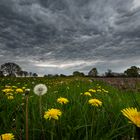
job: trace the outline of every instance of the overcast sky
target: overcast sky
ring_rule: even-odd
[[[115,72],[122,72],[129,67],[133,65],[140,66],[140,0],[0,0],[0,64],[8,62],[14,62],[20,65],[24,70],[29,71],[36,72],[40,74],[46,74],[50,73],[54,74],[58,73],[71,74],[72,72],[77,70],[86,73],[95,66],[101,74],[109,69]]]

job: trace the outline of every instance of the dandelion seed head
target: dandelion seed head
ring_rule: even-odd
[[[39,84],[35,86],[34,89],[34,93],[39,96],[46,94],[47,90],[47,88],[45,84]]]

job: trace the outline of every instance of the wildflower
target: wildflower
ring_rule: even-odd
[[[97,89],[97,92],[101,92],[101,89]]]
[[[54,93],[58,93],[58,91],[54,91]]]
[[[17,88],[16,91],[18,93],[23,93],[23,89],[19,88]]]
[[[87,102],[93,106],[97,106],[97,107],[102,105],[102,102],[100,100],[96,99],[91,99]]]
[[[0,140],[14,140],[15,139],[13,134],[11,133],[7,133],[3,134],[0,136]]]
[[[5,88],[11,88],[11,86],[7,85],[5,85]]]
[[[91,92],[95,93],[97,91],[94,89],[89,89],[89,92]]]
[[[55,109],[53,108],[51,109],[47,109],[49,110],[45,112],[44,117],[45,119],[49,119],[49,120],[53,119],[58,120],[60,118],[58,117],[62,115],[62,113],[59,109]]]
[[[11,96],[9,95],[13,96],[13,93],[8,93],[10,92],[6,93],[6,96]]]
[[[40,96],[45,94],[47,92],[47,88],[46,85],[42,84],[39,84],[34,87],[34,92],[35,94]]]
[[[21,106],[24,106],[25,104],[26,103],[21,103]]]
[[[130,120],[130,123],[132,123],[136,125],[138,127],[140,127],[140,112],[137,111],[137,108],[132,108],[134,107],[130,108],[126,108],[122,110],[121,109],[122,114]]]
[[[89,92],[85,92],[84,95],[87,96],[91,96],[91,93]]]
[[[32,82],[32,84],[35,84],[35,82]]]
[[[27,88],[26,87],[22,87],[23,90]]]
[[[61,97],[57,99],[57,102],[61,104],[66,104],[70,101],[66,98]]]
[[[93,82],[94,81],[90,79],[89,82]]]
[[[11,95],[6,98],[10,100],[14,99],[14,96]]]
[[[5,93],[13,92],[13,89],[9,89],[8,88],[1,90]]]
[[[30,89],[25,89],[25,95],[28,95],[30,93]]]
[[[108,91],[104,89],[101,90],[105,93],[108,93]]]
[[[16,86],[12,86],[12,88],[18,88]]]

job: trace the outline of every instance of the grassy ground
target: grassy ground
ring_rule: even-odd
[[[140,94],[137,92],[127,91],[122,91],[109,85],[106,83],[100,81],[96,81],[92,82],[89,78],[76,78],[70,77],[72,78],[50,78],[52,79],[44,78],[1,78],[0,81],[0,134],[9,133],[13,133],[16,139],[23,140],[25,139],[26,129],[25,125],[26,115],[25,108],[26,110],[26,98],[24,92],[26,88],[30,89],[28,108],[29,136],[29,140],[74,140],[72,139],[81,140],[129,140],[134,137],[135,133],[135,128],[132,124],[128,123],[128,120],[122,115],[121,110],[128,107],[137,107],[140,111]],[[39,96],[35,95],[33,91],[34,85],[41,83],[46,85],[48,89],[47,94],[42,96],[41,106],[42,110],[42,114],[40,116],[40,100]],[[44,112],[52,108],[56,108],[61,110],[62,114],[58,120],[47,120],[43,118]],[[102,102],[102,106],[92,106],[87,102],[92,98],[96,98]],[[57,98],[64,97],[68,99],[70,103],[62,105],[57,102]],[[9,92],[13,94],[13,99],[7,98],[10,96],[3,92],[2,90],[8,88],[14,90]],[[85,92],[89,91],[89,89],[93,89],[97,91],[95,92],[90,91],[91,96],[84,95]],[[23,89],[23,93],[17,93],[16,91],[17,87]]]

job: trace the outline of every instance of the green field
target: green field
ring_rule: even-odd
[[[136,92],[128,91],[122,91],[109,85],[106,83],[100,81],[96,81],[92,82],[89,78],[80,78],[76,77],[62,78],[58,77],[59,78],[1,78],[0,81],[0,134],[13,133],[16,140],[25,140],[27,135],[28,134],[29,140],[94,140],[129,140],[135,137],[135,127],[132,123],[128,123],[128,119],[127,119],[122,115],[121,110],[125,108],[131,107],[135,107],[140,111],[140,93]],[[44,112],[52,108],[59,109],[62,113],[58,120],[52,119],[44,119]],[[45,84],[48,89],[47,93],[41,97],[35,94],[33,90],[36,85],[41,83]],[[98,106],[92,106],[88,101],[95,98],[102,102],[102,104]],[[69,102],[66,104],[61,104],[56,101],[60,97],[68,98]],[[30,89],[30,94],[25,96],[25,89]],[[28,133],[27,131],[27,123],[26,125],[27,117],[27,111],[28,113]],[[26,106],[26,101],[28,95],[28,106]],[[17,89],[23,89],[19,93]],[[5,89],[11,89],[5,92],[4,88]],[[85,94],[85,92],[89,92],[90,94]],[[28,112],[26,109],[28,108]]]

